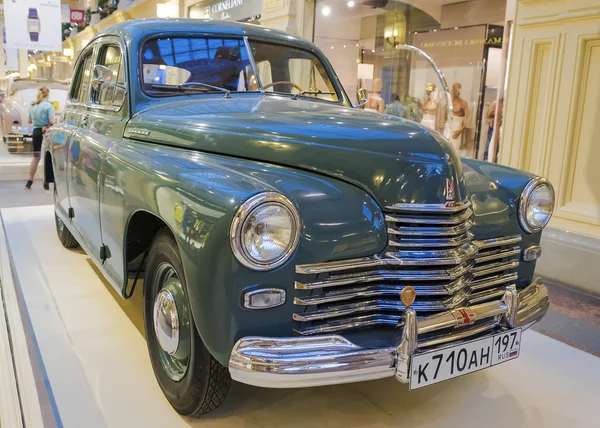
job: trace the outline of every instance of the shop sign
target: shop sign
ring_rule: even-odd
[[[70,12],[70,22],[74,24],[83,24],[85,19],[84,10],[72,9]]]
[[[261,14],[262,1],[253,0],[210,0],[195,5],[190,8],[190,17],[217,20],[240,20],[254,17]]]
[[[422,42],[419,47],[423,49],[429,48],[448,47],[466,46],[475,45],[502,45],[502,37],[491,37],[489,38],[458,39],[451,40],[431,41]]]

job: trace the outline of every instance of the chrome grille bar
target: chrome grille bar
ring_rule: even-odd
[[[473,214],[469,202],[450,206],[430,206],[406,204],[395,204],[385,216],[389,239],[389,251],[366,258],[300,265],[295,268],[299,275],[313,277],[294,282],[299,294],[294,297],[293,303],[304,310],[293,313],[293,320],[299,323],[294,330],[301,335],[323,334],[361,328],[394,326],[402,322],[405,309],[398,295],[409,284],[416,289],[417,297],[411,307],[421,316],[432,313],[436,324],[447,322],[449,329],[457,324],[452,311],[461,306],[471,308],[476,315],[479,308],[484,308],[487,314],[505,311],[505,305],[500,300],[509,284],[514,284],[519,275],[511,270],[519,266],[521,235],[515,235],[475,241],[471,232],[474,223],[471,218]],[[469,327],[469,335],[477,334],[498,325],[495,319]],[[424,331],[418,333],[427,333],[428,318],[422,318]],[[445,335],[431,343],[445,343]],[[457,339],[460,335],[453,335],[451,340]]]
[[[502,259],[516,255],[520,255],[521,251],[520,247],[513,247],[506,250],[498,250],[487,252],[483,252],[482,255],[476,257],[475,260],[476,263],[481,263],[490,261],[495,260]]]
[[[399,203],[386,207],[386,211],[399,212],[434,213],[454,213],[462,211],[471,206],[470,201],[466,200],[461,202],[448,203],[444,204],[423,204]]]
[[[497,247],[515,244],[521,242],[522,238],[520,235],[514,235],[512,236],[503,237],[499,238],[495,238],[484,240],[479,240],[475,242],[480,249],[484,249],[492,247]]]
[[[389,223],[401,223],[416,224],[439,225],[458,225],[468,220],[473,214],[472,210],[468,208],[465,212],[455,216],[446,216],[442,217],[438,216],[427,216],[417,217],[398,215],[393,215],[389,214],[385,215],[385,221]]]
[[[387,232],[392,235],[405,236],[449,236],[462,235],[472,228],[473,222],[469,220],[459,226],[441,227],[435,227],[423,226],[419,227],[411,226],[392,226],[388,227]]]
[[[472,291],[476,291],[496,286],[503,285],[516,281],[518,278],[518,273],[510,273],[496,276],[482,278],[478,280],[471,282],[470,287]]]
[[[444,247],[456,247],[471,242],[474,235],[468,232],[459,236],[442,238],[436,237],[433,239],[429,237],[423,238],[402,238],[401,240],[389,239],[389,245],[393,247],[412,248]]]
[[[478,251],[477,245],[468,243],[459,247],[449,249],[432,251],[388,252],[384,254],[360,259],[353,259],[334,262],[310,264],[300,265],[296,266],[296,273],[303,274],[315,274],[328,273],[377,267],[399,267],[422,266],[445,265],[455,265],[466,262],[474,257]]]

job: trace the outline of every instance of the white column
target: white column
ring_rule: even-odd
[[[19,70],[20,76],[21,78],[25,78],[29,77],[28,62],[28,51],[22,49],[18,51],[19,63]]]
[[[0,79],[4,79],[6,76],[6,72],[5,61],[4,48],[0,49]]]

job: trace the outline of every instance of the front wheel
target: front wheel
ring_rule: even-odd
[[[229,392],[231,385],[231,378],[227,368],[221,365],[208,351],[197,332],[190,310],[186,284],[181,259],[176,242],[168,230],[163,228],[154,239],[147,258],[144,279],[144,318],[147,344],[153,369],[159,385],[169,402],[177,412],[185,416],[196,416],[213,411],[223,403]]]

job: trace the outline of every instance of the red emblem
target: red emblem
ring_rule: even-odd
[[[455,196],[455,191],[454,180],[452,179],[446,179],[446,198],[449,202],[450,201],[454,200]]]
[[[458,325],[471,324],[475,322],[475,315],[474,311],[473,311],[468,308],[462,308],[454,311],[453,310],[453,315],[456,320]]]

